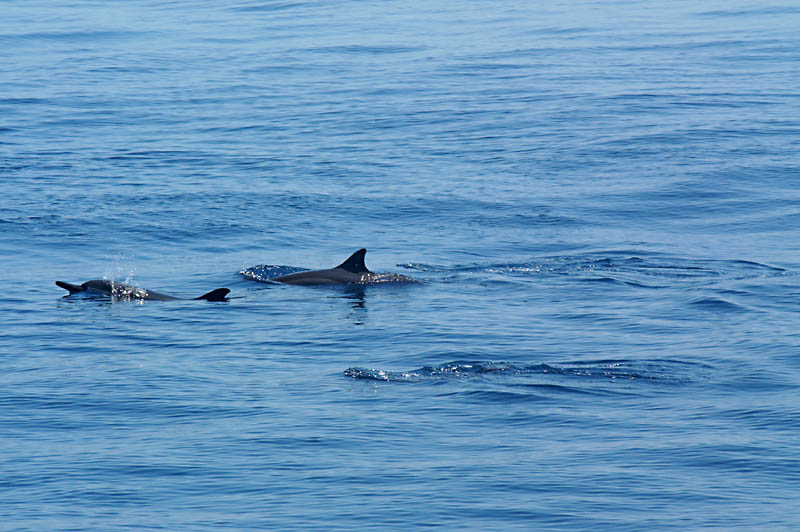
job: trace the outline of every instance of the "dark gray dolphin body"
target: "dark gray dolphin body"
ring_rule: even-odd
[[[384,282],[417,282],[412,279],[398,274],[381,275],[370,271],[365,264],[366,249],[362,248],[354,253],[340,265],[330,269],[305,271],[291,274],[273,279],[272,281],[289,284],[302,285],[349,284],[360,284]]]
[[[105,280],[91,280],[78,285],[68,283],[61,281],[56,281],[56,285],[69,291],[69,295],[81,292],[88,292],[97,293],[110,296],[121,299],[152,300],[180,300],[185,298],[176,297],[122,283]],[[226,288],[219,288],[196,298],[191,298],[196,300],[219,301],[224,301],[230,290]]]

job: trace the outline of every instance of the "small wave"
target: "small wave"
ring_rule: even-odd
[[[666,286],[678,283],[706,284],[724,280],[737,280],[786,274],[786,269],[743,259],[725,260],[694,259],[668,256],[652,253],[609,251],[575,256],[553,256],[527,262],[513,263],[498,263],[445,266],[422,263],[404,263],[396,266],[411,270],[442,274],[487,274],[521,278],[545,275],[574,276],[579,279],[594,282],[617,283],[648,288]]]
[[[518,384],[502,389],[489,389],[457,390],[450,393],[443,394],[439,396],[457,396],[469,401],[474,401],[479,403],[496,402],[504,404],[508,404],[513,402],[550,401],[556,396],[566,397],[571,396],[614,397],[634,395],[633,394],[612,389],[600,387],[584,388],[573,386],[562,386],[550,384]]]
[[[301,2],[278,2],[266,3],[260,2],[253,5],[249,5],[229,7],[228,9],[232,11],[246,12],[273,11],[279,11],[301,7],[305,7],[305,3]]]
[[[430,265],[422,263],[400,263],[395,266],[411,270],[427,272],[448,272],[453,270],[447,267],[441,266]]]
[[[718,18],[723,17],[741,17],[764,16],[793,15],[800,13],[800,7],[788,6],[776,6],[774,7],[752,8],[746,8],[735,10],[725,10],[725,9],[705,11],[697,13],[697,16]]]
[[[439,377],[444,378],[458,378],[489,373],[499,373],[509,371],[514,371],[514,366],[502,363],[482,362],[461,362],[457,361],[437,366],[426,366],[414,370],[399,372],[359,368],[347,368],[344,375],[357,379],[378,380],[396,382],[407,382]]]
[[[745,307],[718,297],[705,297],[699,299],[693,300],[690,304],[695,307],[718,312],[738,312],[747,310]]]
[[[721,411],[720,415],[734,421],[737,425],[755,428],[760,430],[779,427],[784,430],[796,432],[800,429],[800,412],[797,408],[788,411],[782,408],[758,407],[751,408],[733,408]]]
[[[329,53],[336,54],[366,54],[370,55],[383,54],[389,54],[408,53],[423,50],[425,48],[419,47],[392,45],[375,46],[357,45],[339,45],[316,48],[306,50],[311,53],[321,53],[325,54]]]
[[[519,365],[503,362],[479,361],[474,362],[462,361],[455,361],[436,366],[428,366],[406,371],[392,371],[354,367],[345,370],[344,375],[354,379],[392,382],[422,382],[435,380],[462,379],[507,375],[514,376],[541,376],[550,375],[589,379],[613,380],[618,379],[674,382],[687,382],[691,380],[691,375],[687,375],[686,369],[690,367],[702,368],[707,366],[690,362],[666,360],[600,360],[596,361],[567,362],[556,364],[545,364]]]
[[[543,401],[551,399],[546,394],[539,395],[525,391],[526,392],[519,392],[504,390],[472,390],[470,391],[461,391],[450,394],[460,396],[467,402],[472,402],[480,404],[491,403],[500,403],[506,405],[513,403],[528,403],[532,401]]]
[[[7,34],[0,36],[0,43],[13,46],[32,41],[53,41],[76,42],[93,42],[139,38],[151,34],[153,32],[129,30],[97,30],[95,31],[75,31],[53,32],[36,32],[13,34]]]
[[[777,272],[775,273],[787,271],[783,268],[766,264],[745,260],[734,260],[729,262],[740,265],[746,269],[754,269],[766,271]]]

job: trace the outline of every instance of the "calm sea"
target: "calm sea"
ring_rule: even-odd
[[[66,530],[573,531],[799,530],[800,523],[800,5],[790,0],[506,2],[496,1],[85,1],[3,0],[0,8],[0,530]],[[259,283],[241,273],[332,267],[363,246],[371,270],[404,274],[424,283],[317,288]],[[79,295],[67,297],[53,282],[106,278],[189,298],[219,287],[231,288],[230,301],[125,302]]]

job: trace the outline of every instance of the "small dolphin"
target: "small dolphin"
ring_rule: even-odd
[[[329,269],[306,271],[291,274],[273,279],[271,281],[299,285],[357,284],[388,282],[418,282],[408,277],[397,274],[377,274],[369,270],[365,264],[366,249],[362,248],[357,251],[341,264],[333,268]]]
[[[55,281],[56,285],[69,291],[69,296],[79,292],[88,292],[97,293],[110,296],[121,299],[152,300],[159,300],[163,301],[184,299],[118,282],[103,280],[91,280],[78,285],[71,284],[61,281]],[[220,288],[193,299],[196,300],[219,301],[224,301],[230,290],[226,288]]]

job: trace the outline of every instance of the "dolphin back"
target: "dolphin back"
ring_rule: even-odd
[[[362,278],[362,274],[355,273],[339,268],[332,269],[304,271],[273,279],[272,281],[290,284],[303,285],[349,284],[361,282]]]
[[[105,280],[92,280],[86,282],[81,285],[76,285],[60,281],[56,281],[56,285],[69,291],[69,295],[86,291],[104,294],[116,298],[124,300],[160,300],[165,301],[183,299],[178,297],[136,287],[131,285]],[[197,300],[218,301],[224,301],[230,290],[226,288],[220,288],[193,299]]]

